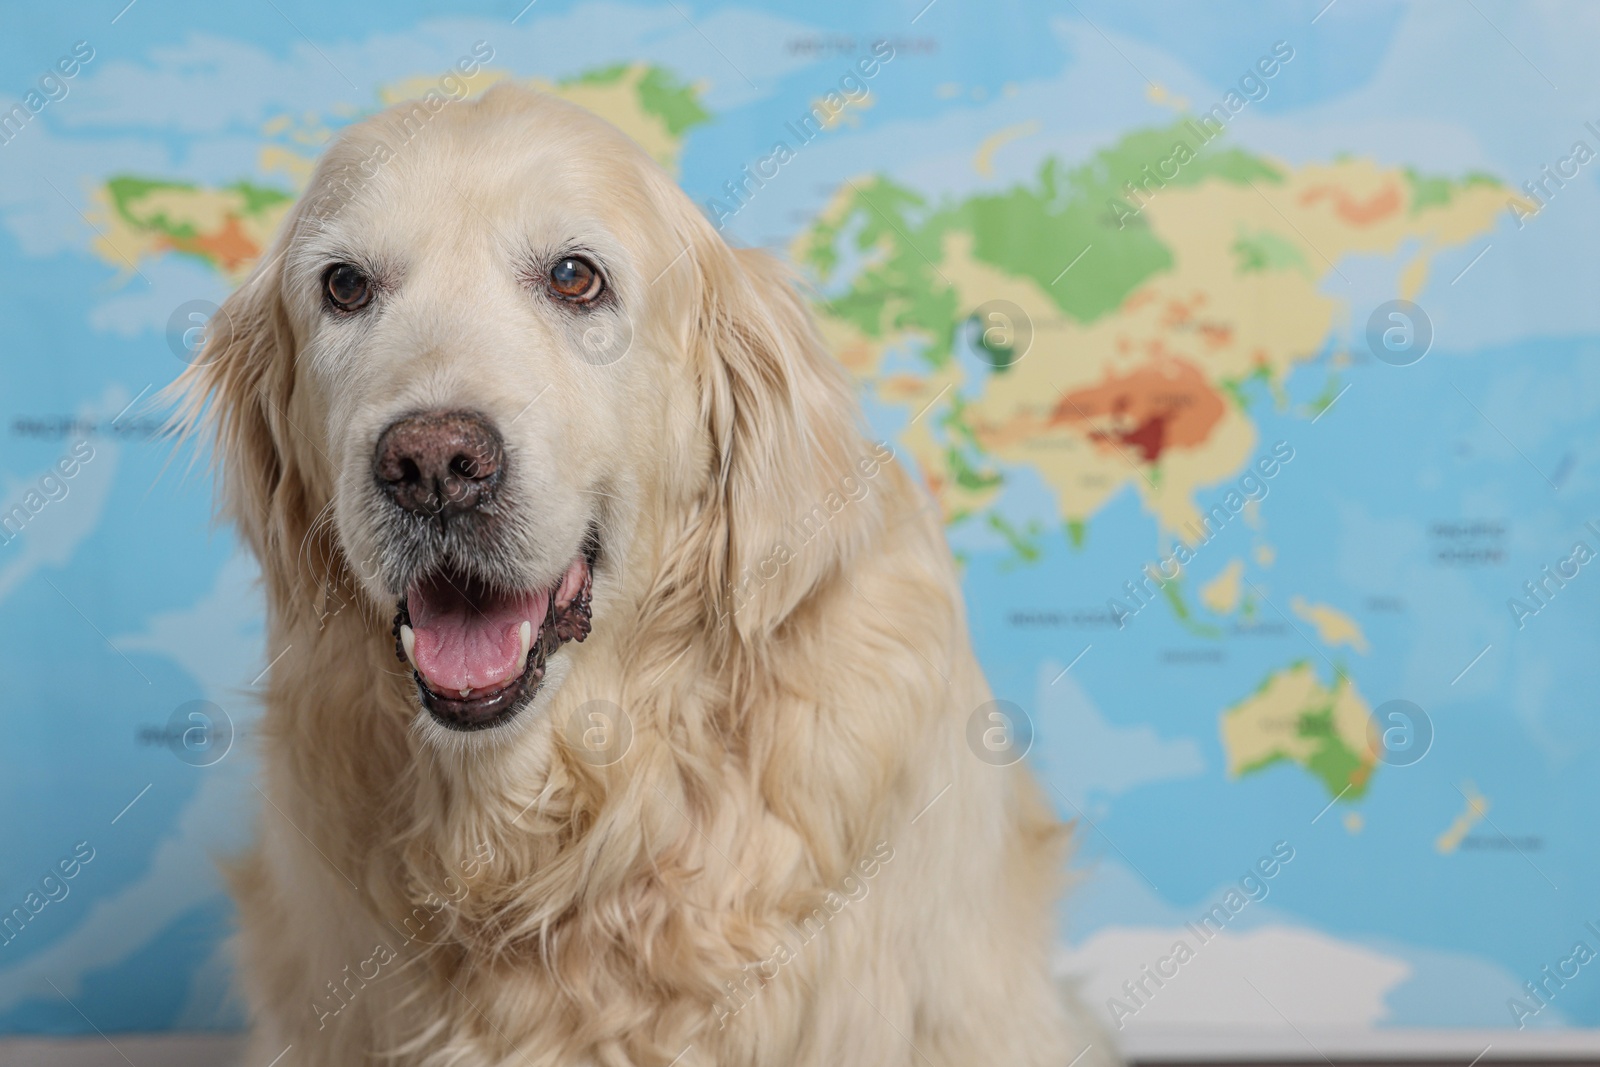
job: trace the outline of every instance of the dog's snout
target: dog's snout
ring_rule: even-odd
[[[414,513],[440,516],[468,512],[482,507],[491,499],[505,461],[500,435],[484,417],[470,412],[433,412],[404,417],[389,425],[380,436],[375,449],[374,470],[378,485],[398,507]]]

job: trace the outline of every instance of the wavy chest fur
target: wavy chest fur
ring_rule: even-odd
[[[895,747],[870,709],[905,694],[884,690],[885,673],[828,662],[828,643],[806,630],[860,626],[859,614],[842,594],[797,615],[786,655],[743,671],[750,679],[735,696],[736,667],[713,670],[698,651],[653,654],[635,639],[630,659],[602,626],[584,649],[584,669],[569,677],[522,741],[487,760],[456,760],[418,743],[409,726],[416,710],[404,674],[374,656],[373,621],[353,612],[299,633],[314,662],[275,683],[269,701],[269,782],[281,783],[265,816],[292,852],[323,873],[341,856],[335,889],[348,897],[331,935],[345,958],[310,964],[312,996],[283,1006],[320,1034],[337,1026],[427,1057],[494,1039],[517,1043],[527,1037],[574,1054],[620,1043],[643,1060],[695,1032],[702,1040],[775,1012],[788,1019],[826,953],[817,929],[865,921],[860,906],[838,925],[827,905],[851,898],[851,871],[888,845],[871,837],[894,806],[875,796],[894,780]],[[634,709],[634,745],[616,767],[592,767],[561,746],[557,727],[579,704],[602,697]],[[833,783],[810,780],[798,751],[845,741],[880,768],[874,776],[850,774]],[[826,673],[840,693],[833,723],[816,719],[824,694],[798,699]],[[633,693],[628,677],[659,678],[670,662],[669,678]],[[761,716],[732,714],[734,705],[763,708]]]

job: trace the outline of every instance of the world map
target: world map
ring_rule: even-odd
[[[230,909],[214,862],[247,842],[255,812],[256,687],[268,666],[253,562],[210,519],[207,477],[159,436],[159,392],[193,356],[211,310],[256,264],[339,129],[400,100],[451,108],[506,80],[566,98],[612,121],[669,170],[731,242],[764,247],[796,264],[828,345],[855,379],[872,428],[914,469],[957,554],[977,653],[1077,843],[1058,965],[1129,1048],[1388,1048],[1416,1033],[1444,1051],[1546,1038],[1600,1049],[1600,981],[1581,968],[1600,877],[1587,816],[1600,801],[1594,568],[1600,413],[1600,273],[1585,239],[1600,232],[1592,159],[1600,92],[1581,87],[1600,18],[1584,7],[1228,3],[1223,9],[1095,3],[996,14],[939,1],[794,9],[541,3],[432,16],[399,2],[359,33],[308,4],[269,5],[248,20],[186,4],[46,16],[6,46],[0,117],[0,236],[8,331],[0,517],[1,664],[51,693],[15,703],[0,760],[8,809],[0,883],[0,1033],[238,1029],[244,1015],[230,984]]]

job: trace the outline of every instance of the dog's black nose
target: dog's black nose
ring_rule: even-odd
[[[503,466],[503,447],[500,436],[486,419],[471,412],[432,412],[405,417],[392,423],[381,435],[375,448],[374,471],[378,484],[398,507],[417,514],[448,515],[463,513],[483,507],[491,497]]]

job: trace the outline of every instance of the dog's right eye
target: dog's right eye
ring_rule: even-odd
[[[548,283],[550,291],[560,299],[574,303],[585,304],[593,302],[600,294],[604,287],[604,280],[598,269],[587,259],[577,256],[567,256],[556,262],[551,269]]]
[[[324,282],[326,296],[331,305],[342,311],[351,312],[358,310],[370,302],[372,291],[371,280],[358,268],[350,264],[336,264],[325,273]]]

